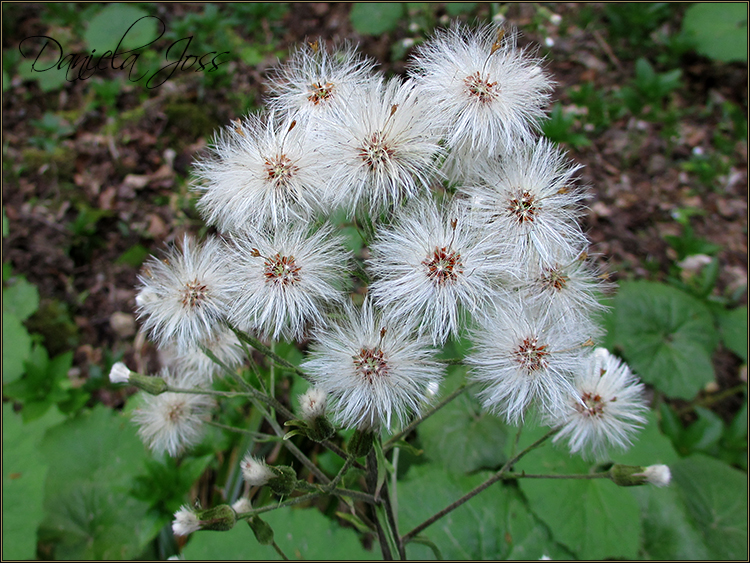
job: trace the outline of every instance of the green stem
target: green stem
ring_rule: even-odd
[[[261,353],[265,355],[281,366],[292,371],[301,377],[309,381],[311,380],[308,375],[297,366],[296,366],[287,360],[279,356],[270,348],[265,345],[257,339],[236,328],[231,325],[228,325],[231,330],[236,334],[238,338],[251,346]]]
[[[469,388],[471,384],[464,383],[434,406],[427,411],[422,415],[411,423],[401,431],[387,440],[383,446],[383,451],[386,452],[390,450],[400,439],[407,435],[413,430],[422,422],[437,412]]]
[[[212,426],[226,430],[251,436],[258,441],[281,441],[284,439],[273,435],[239,428],[223,424],[210,420],[206,421],[206,423]]]
[[[579,479],[583,480],[596,479],[611,478],[609,471],[605,472],[586,474],[527,474],[523,472],[519,473],[506,473],[500,478],[503,480],[509,480],[526,478],[529,479]]]
[[[693,411],[696,406],[710,407],[710,406],[723,400],[728,397],[744,391],[748,388],[746,382],[733,387],[716,394],[707,396],[701,399],[698,399],[678,410],[676,414],[682,416]]]
[[[323,495],[323,492],[314,492],[292,498],[284,502],[270,504],[250,511],[237,514],[237,519],[246,519],[251,517],[251,516],[271,511],[276,509],[294,505],[311,500]]]
[[[426,528],[435,522],[460,506],[496,482],[502,479],[507,473],[508,469],[524,456],[531,451],[542,445],[545,441],[559,431],[558,427],[546,433],[544,436],[513,457],[496,473],[484,482],[471,491],[420,524],[402,537],[401,541],[404,545]]]
[[[273,540],[272,545],[275,550],[283,560],[289,560],[289,559],[284,553],[275,541],[274,542]]]

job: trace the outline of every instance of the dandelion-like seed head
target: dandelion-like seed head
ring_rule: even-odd
[[[138,434],[147,446],[157,453],[165,452],[171,456],[176,457],[199,441],[204,421],[208,418],[214,403],[207,395],[165,392],[158,395],[143,395],[143,405],[134,412],[133,419],[139,426]],[[175,375],[165,368],[160,375],[171,385],[179,387],[190,385],[194,379],[188,375]]]
[[[182,302],[183,307],[189,309],[194,309],[199,307],[204,303],[208,296],[209,292],[208,286],[195,278],[194,280],[186,283],[182,292],[183,293]]]
[[[568,409],[559,415],[550,419],[550,424],[562,426],[560,432],[556,436],[554,441],[567,440],[572,453],[580,453],[587,457],[597,457],[602,458],[610,447],[624,449],[631,443],[632,436],[646,421],[643,415],[647,409],[643,395],[644,387],[632,373],[627,365],[603,348],[597,348],[578,372],[573,383],[577,393],[570,399]]]
[[[375,311],[367,298],[361,308],[346,307],[340,320],[316,334],[317,343],[312,347],[311,356],[302,366],[311,376],[316,386],[327,393],[331,399],[333,413],[344,427],[365,430],[390,427],[392,422],[404,423],[408,418],[417,413],[430,396],[428,391],[442,379],[442,367],[433,360],[433,352],[423,340],[414,337],[404,325],[390,323]]]
[[[571,277],[560,267],[557,265],[553,267],[544,267],[539,279],[539,281],[543,290],[558,292],[567,288]]]

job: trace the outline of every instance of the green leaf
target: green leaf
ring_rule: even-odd
[[[13,314],[21,321],[28,319],[32,314],[38,310],[39,304],[39,294],[37,288],[23,278],[16,278],[15,283],[3,289],[3,311]]]
[[[3,403],[3,493],[2,497],[3,509],[3,543],[2,554],[4,560],[36,558],[37,529],[43,518],[43,501],[44,483],[49,466],[39,449],[39,445],[46,430],[65,418],[55,410],[48,412],[46,416],[31,423],[23,424],[19,415],[13,412],[12,403]]]
[[[671,467],[674,484],[680,487],[682,496],[688,512],[696,523],[702,538],[709,550],[709,558],[746,560],[748,556],[747,542],[748,518],[748,488],[747,475],[717,460],[701,455],[694,455],[675,464]]]
[[[124,4],[110,4],[104,8],[90,21],[87,29],[84,34],[84,39],[90,51],[94,49],[102,55],[109,50],[113,52],[122,38],[120,51],[142,47],[157,38],[157,23],[155,18],[148,18],[135,22],[149,14],[135,6]]]
[[[134,498],[130,493],[136,475],[142,473],[146,455],[144,447],[136,436],[135,429],[124,417],[101,405],[48,431],[42,443],[45,459],[56,469],[48,473],[45,486],[45,507],[47,515],[39,535],[44,539],[56,542],[55,558],[62,559],[132,559],[139,555],[167,521],[164,517],[149,511],[149,504]]]
[[[718,316],[720,331],[724,345],[739,356],[746,364],[748,360],[748,321],[747,317],[748,313],[747,306],[743,306],[723,313]]]
[[[121,254],[114,263],[117,264],[125,264],[134,267],[139,267],[150,253],[148,249],[139,244],[136,244]]]
[[[3,383],[9,383],[17,380],[24,374],[24,361],[28,359],[31,352],[31,338],[26,329],[16,315],[4,312],[2,313],[2,336],[3,348],[2,353]]]
[[[714,2],[695,4],[689,7],[685,13],[682,25],[682,31],[694,41],[698,53],[720,61],[747,61],[747,6],[743,3],[725,3]]]
[[[274,529],[276,542],[282,550],[290,559],[323,560],[372,560],[381,558],[379,550],[368,551],[363,548],[354,530],[342,527],[327,518],[316,509],[302,509],[287,507],[262,514],[262,518]],[[183,553],[186,560],[258,560],[281,559],[272,546],[263,546],[257,543],[250,528],[243,523],[238,523],[233,529],[227,532],[202,531],[193,534]]]
[[[607,479],[561,481],[554,479],[519,479],[519,486],[529,500],[531,509],[548,527],[553,537],[567,547],[580,559],[636,558],[638,553],[640,530],[640,514],[638,503],[626,488],[619,487]],[[533,474],[588,474],[594,465],[578,457],[573,457],[561,447],[546,445],[543,450],[533,451],[516,464],[515,470]],[[531,432],[523,431],[522,444],[541,436],[546,429],[537,429]]]
[[[402,3],[355,3],[352,8],[350,14],[350,20],[355,30],[361,34],[374,35],[378,35],[395,30],[403,16],[404,11]]]
[[[486,560],[517,559],[536,560],[546,555],[554,559],[571,559],[572,555],[554,541],[545,527],[528,509],[522,497],[515,488],[498,483],[493,485],[421,532],[420,536],[426,537],[436,545],[444,558],[448,560]],[[410,472],[407,480],[398,484],[399,532],[406,533],[486,480],[492,473],[482,472],[468,476],[462,476],[445,472],[437,463],[414,467]],[[407,557],[414,559],[434,559],[434,551],[423,545],[412,543],[407,545]]]
[[[604,324],[611,329],[608,339],[609,348],[621,349],[624,357],[636,373],[644,380],[672,397],[690,399],[714,377],[711,355],[717,343],[718,338],[710,311],[702,302],[675,288],[655,282],[637,281],[622,283],[619,292],[613,301],[613,308],[605,317]]]
[[[482,469],[499,467],[506,459],[503,450],[507,435],[507,426],[497,417],[483,412],[477,401],[465,392],[425,421],[420,424],[418,431],[421,443],[427,457],[440,463],[448,471],[456,473],[466,473]],[[447,395],[458,387],[465,379],[466,366],[450,366],[449,374],[442,386],[442,396]]]

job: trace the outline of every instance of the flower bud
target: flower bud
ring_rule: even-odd
[[[167,390],[167,383],[163,378],[159,377],[147,376],[130,371],[128,382],[138,388],[152,395],[159,395]]]
[[[196,513],[200,521],[201,529],[220,531],[226,531],[233,528],[236,521],[236,514],[234,510],[230,505],[224,504],[210,509],[197,511]]]
[[[116,362],[112,367],[109,376],[111,383],[125,383],[129,382],[131,371],[125,364],[121,362]]]
[[[652,484],[659,487],[665,486],[669,483],[671,475],[668,467],[664,465],[657,465],[645,467],[616,464],[609,470],[609,478],[616,484],[620,486],[636,486],[646,484]]]
[[[365,430],[365,431],[357,429],[352,436],[347,445],[347,452],[354,458],[358,458],[366,456],[370,451],[372,449],[374,437],[374,433],[369,430]]]
[[[291,494],[296,489],[297,479],[296,472],[289,466],[267,466],[276,475],[267,481],[267,485],[273,492],[280,496],[286,496]]]
[[[321,415],[309,422],[307,429],[307,436],[312,440],[318,442],[322,442],[332,437],[336,433],[335,429],[325,416]]]
[[[248,523],[260,545],[272,545],[274,540],[274,534],[270,525],[258,516],[254,515],[248,519]]]

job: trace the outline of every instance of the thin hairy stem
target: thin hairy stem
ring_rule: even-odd
[[[284,553],[275,541],[274,542],[273,540],[272,545],[275,550],[283,560],[289,560],[289,559]]]
[[[309,381],[311,380],[308,375],[297,366],[285,359],[279,356],[270,348],[265,345],[257,339],[238,329],[230,325],[227,326],[236,334],[239,339],[245,342],[272,360],[277,364],[292,371],[301,377]]]
[[[583,480],[611,478],[609,471],[603,472],[587,474],[527,474],[523,472],[519,473],[506,473],[500,478],[503,480],[510,480],[526,478],[527,479],[576,479]]]
[[[207,420],[206,423],[212,426],[222,429],[250,436],[260,442],[277,441],[282,441],[283,438],[280,438],[274,435],[248,430],[222,424],[218,422]]]
[[[546,433],[542,438],[541,438],[510,459],[500,470],[484,482],[471,491],[420,524],[403,536],[401,540],[403,544],[407,543],[415,536],[438,520],[465,503],[472,498],[483,491],[496,482],[503,479],[509,468],[511,467],[526,454],[540,446],[553,435],[559,431],[558,427]]]

